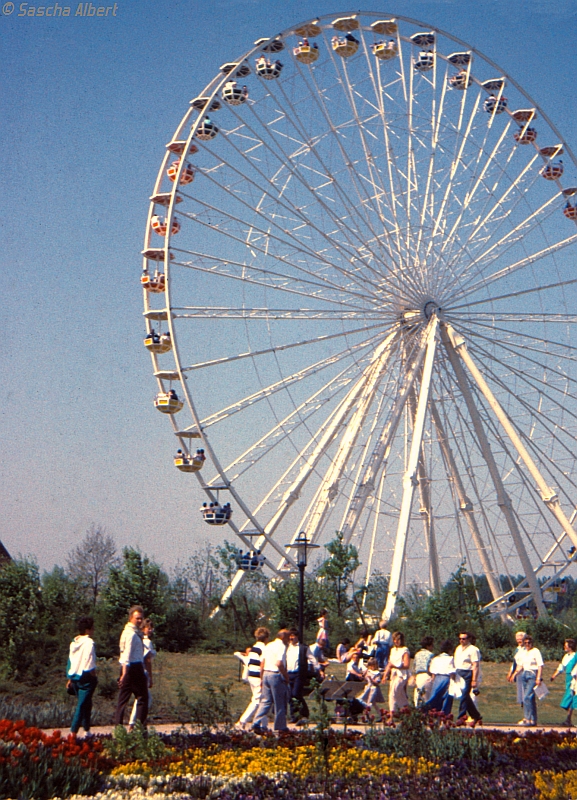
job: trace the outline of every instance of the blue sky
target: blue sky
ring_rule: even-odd
[[[3,301],[0,420],[2,505],[0,537],[11,553],[35,556],[43,569],[62,562],[92,522],[104,525],[120,545],[133,544],[169,567],[207,538],[197,513],[201,493],[170,465],[174,442],[151,402],[155,389],[147,353],[142,346],[142,299],[139,287],[140,257],[149,197],[165,146],[191,98],[198,94],[223,63],[246,51],[254,41],[314,15],[351,10],[331,2],[241,1],[120,0],[115,18],[18,16],[19,2],[12,14],[0,16],[3,79],[1,136]],[[571,1],[506,0],[502,2],[400,1],[366,6],[387,16],[404,15],[435,25],[470,43],[499,64],[540,104],[576,151],[577,147],[577,90],[575,67],[576,5]]]

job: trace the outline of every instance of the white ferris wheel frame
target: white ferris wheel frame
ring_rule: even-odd
[[[356,479],[357,489],[348,503],[341,531],[349,542],[368,500],[379,503],[379,474],[383,483],[392,441],[403,414],[408,414],[413,429],[407,461],[384,619],[392,617],[400,590],[414,491],[418,487],[425,539],[429,548],[431,587],[439,590],[441,583],[423,439],[425,417],[429,413],[458,504],[471,536],[494,600],[486,608],[501,615],[524,604],[530,594],[541,614],[546,611],[541,593],[568,569],[573,559],[559,557],[561,543],[566,537],[577,549],[577,534],[572,526],[575,511],[569,519],[560,506],[558,495],[535,463],[507,413],[499,403],[468,350],[466,324],[459,330],[444,318],[442,309],[431,307],[427,313],[428,323],[416,348],[410,355],[411,363],[376,446]],[[232,482],[206,434],[187,382],[187,372],[207,364],[187,366],[181,354],[174,322],[177,311],[192,311],[191,316],[202,316],[203,309],[174,306],[171,299],[171,263],[173,250],[171,231],[186,159],[204,117],[191,106],[175,131],[172,142],[181,142],[180,162],[166,208],[166,233],[161,260],[166,282],[165,309],[152,309],[148,292],[144,290],[144,316],[148,322],[167,321],[175,364],[174,370],[161,369],[157,353],[150,353],[160,393],[166,391],[166,382],[178,380],[193,424],[182,430],[171,415],[171,425],[182,447],[199,438],[221,482],[206,482],[200,470],[195,475],[210,502],[217,502],[220,491],[226,491],[248,520],[241,528],[231,519],[227,525],[248,548],[273,551],[264,561],[273,574],[282,577],[297,566],[289,548],[275,540],[275,534],[312,473],[334,443],[346,420],[350,421],[308,510],[308,533],[314,543],[319,539],[334,489],[342,476],[350,449],[367,419],[368,409],[375,400],[378,383],[386,371],[403,322],[392,323],[389,334],[376,348],[370,362],[332,414],[312,451],[300,454],[302,465],[271,519],[264,526]],[[499,585],[499,576],[479,527],[437,405],[430,392],[434,360],[437,352],[442,349],[451,365],[520,563],[526,580],[507,592]],[[486,421],[480,414],[472,387],[484,398],[506,440],[538,488],[544,506],[553,516],[561,532],[547,555],[533,568],[488,438]],[[525,98],[558,137],[559,144],[577,168],[577,160],[553,123],[514,79],[478,50],[441,29],[432,28],[412,18],[395,15],[394,20],[431,30],[484,60]],[[241,65],[263,53],[263,47],[293,34],[300,24],[259,42],[234,62],[231,74],[220,73],[203,91],[207,110]],[[174,149],[166,149],[152,195],[158,196]],[[543,250],[506,267],[508,276],[543,257]],[[151,221],[158,208],[153,200],[149,209],[143,253],[148,252],[151,242]],[[220,603],[226,603],[245,576],[244,570],[238,570]],[[547,255],[562,249],[577,241],[577,233],[547,248]],[[273,312],[281,318],[285,310],[248,309],[255,318]],[[414,85],[411,77],[403,80],[409,91],[407,106],[412,109]],[[371,12],[330,15],[334,17],[388,16]],[[377,522],[375,518],[368,570],[373,558]],[[221,361],[254,357],[258,352],[246,352]],[[234,319],[234,309],[222,307],[221,316]],[[446,198],[440,205],[436,225],[441,225]],[[365,313],[365,320],[375,319],[374,329],[378,330],[378,314]],[[540,574],[545,568],[554,571],[544,582]],[[398,46],[411,40],[397,32]],[[483,286],[504,277],[496,272]],[[327,29],[332,26],[327,15],[320,24]],[[406,237],[415,235],[408,221]],[[144,269],[149,267],[149,258],[144,254]],[[435,57],[446,58],[435,50]],[[362,329],[369,334],[371,325]],[[516,601],[505,605],[512,596]]]

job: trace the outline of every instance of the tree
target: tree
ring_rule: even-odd
[[[105,614],[110,623],[115,624],[123,622],[131,605],[140,605],[145,609],[145,614],[154,617],[155,625],[160,625],[164,622],[167,608],[170,599],[168,587],[169,583],[168,578],[158,565],[134,548],[127,547],[123,551],[122,562],[110,567],[107,583],[102,592],[102,603]]]
[[[38,566],[29,560],[14,560],[3,565],[0,569],[0,657],[2,661],[2,672],[5,677],[22,677],[33,658],[39,639],[41,617],[43,609]]]
[[[334,539],[324,546],[330,555],[317,570],[317,576],[325,579],[328,586],[327,599],[327,606],[332,607],[336,612],[338,617],[342,617],[344,612],[350,605],[348,594],[349,589],[352,585],[354,573],[360,564],[357,550],[354,546],[345,544],[342,532],[337,531]]]
[[[68,573],[70,577],[84,586],[91,599],[92,605],[95,606],[100,593],[106,582],[110,570],[116,561],[116,544],[114,539],[111,535],[107,535],[103,527],[92,524],[81,544],[68,554]]]

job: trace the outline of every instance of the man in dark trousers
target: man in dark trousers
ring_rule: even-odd
[[[118,682],[119,686],[119,693],[114,721],[114,725],[123,725],[124,711],[133,693],[137,701],[136,708],[136,720],[145,725],[148,712],[148,684],[144,666],[144,651],[142,626],[144,618],[142,606],[134,606],[129,609],[128,621],[122,633],[120,640],[120,656],[121,674]]]

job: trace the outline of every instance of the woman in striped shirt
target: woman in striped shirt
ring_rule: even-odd
[[[261,696],[261,663],[264,646],[268,643],[270,634],[269,630],[263,626],[256,629],[254,636],[256,640],[248,655],[247,672],[247,682],[249,683],[252,693],[251,699],[247,707],[241,716],[238,725],[243,729],[251,723],[253,719],[260,702]]]

